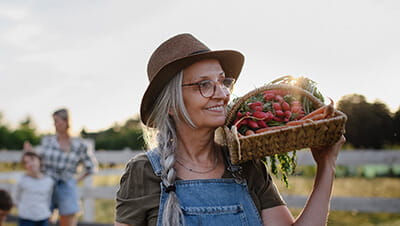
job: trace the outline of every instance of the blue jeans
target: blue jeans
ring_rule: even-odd
[[[49,225],[48,220],[48,219],[41,220],[39,221],[35,221],[19,218],[18,219],[18,225],[21,226],[47,226]]]
[[[56,181],[55,184],[53,192],[51,207],[52,210],[57,209],[58,209],[60,215],[69,215],[74,214],[79,212],[79,201],[78,188],[75,179],[69,179],[65,181],[61,180]]]

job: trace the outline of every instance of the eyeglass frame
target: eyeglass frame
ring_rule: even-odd
[[[208,98],[212,97],[215,93],[217,84],[215,83],[220,83],[219,85],[222,86],[223,89],[227,89],[230,92],[234,83],[235,83],[235,79],[230,77],[226,77],[221,80],[225,80],[227,79],[232,81],[231,83],[231,87],[229,87],[229,88],[224,85],[223,82],[220,82],[220,80],[216,81],[208,79],[206,80],[204,80],[194,83],[183,84],[181,85],[182,87],[191,86],[197,85],[200,93],[204,98]],[[206,96],[202,93],[200,85],[206,81],[209,81],[213,83],[213,91],[211,95],[210,96]]]

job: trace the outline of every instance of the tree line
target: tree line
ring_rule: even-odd
[[[346,135],[347,143],[351,144],[354,148],[379,149],[400,145],[400,106],[396,112],[392,113],[385,104],[379,101],[376,101],[372,103],[367,102],[365,96],[358,94],[353,94],[342,97],[338,104],[337,108],[346,114],[348,118],[346,125]]]
[[[393,114],[383,102],[377,101],[369,103],[363,95],[357,94],[343,96],[337,103],[337,109],[343,112],[347,115],[348,119],[346,126],[346,133],[347,145],[359,149],[384,149],[396,147],[400,147],[400,108]],[[139,117],[135,116],[121,124],[115,124],[109,128],[101,131],[89,133],[84,129],[80,131],[80,135],[84,138],[92,138],[95,142],[95,146],[97,150],[120,150],[126,148],[137,150],[146,149],[143,133]],[[29,117],[22,121],[17,128],[12,129],[3,122],[3,118],[0,112],[0,150],[6,149],[13,150],[20,150],[25,140],[29,141],[35,145],[39,144],[41,137],[46,134],[40,134]]]

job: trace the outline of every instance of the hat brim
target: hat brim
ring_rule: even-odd
[[[216,59],[220,62],[221,66],[225,73],[227,77],[232,77],[237,79],[242,69],[244,62],[244,56],[240,52],[232,50],[219,50],[217,51],[211,51],[195,54],[175,60],[164,66],[159,71],[149,84],[146,90],[142,99],[140,112],[140,116],[143,123],[149,127],[153,127],[152,122],[148,122],[148,117],[154,106],[154,104],[159,95],[161,91],[172,78],[178,74],[178,72],[196,62],[201,60],[208,59]]]

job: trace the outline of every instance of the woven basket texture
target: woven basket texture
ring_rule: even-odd
[[[276,154],[280,154],[296,150],[307,148],[328,146],[336,142],[345,131],[345,125],[347,118],[345,114],[337,110],[334,110],[334,116],[330,118],[321,120],[308,122],[300,125],[290,126],[280,129],[268,131],[263,133],[246,136],[242,136],[238,137],[238,133],[235,126],[231,126],[234,120],[237,112],[242,104],[249,98],[261,92],[269,90],[284,89],[291,93],[301,95],[309,99],[315,108],[325,105],[309,92],[296,86],[284,84],[277,85],[267,85],[251,91],[239,99],[231,108],[227,114],[226,122],[224,126],[216,130],[216,142],[228,146],[231,162],[235,164]]]

